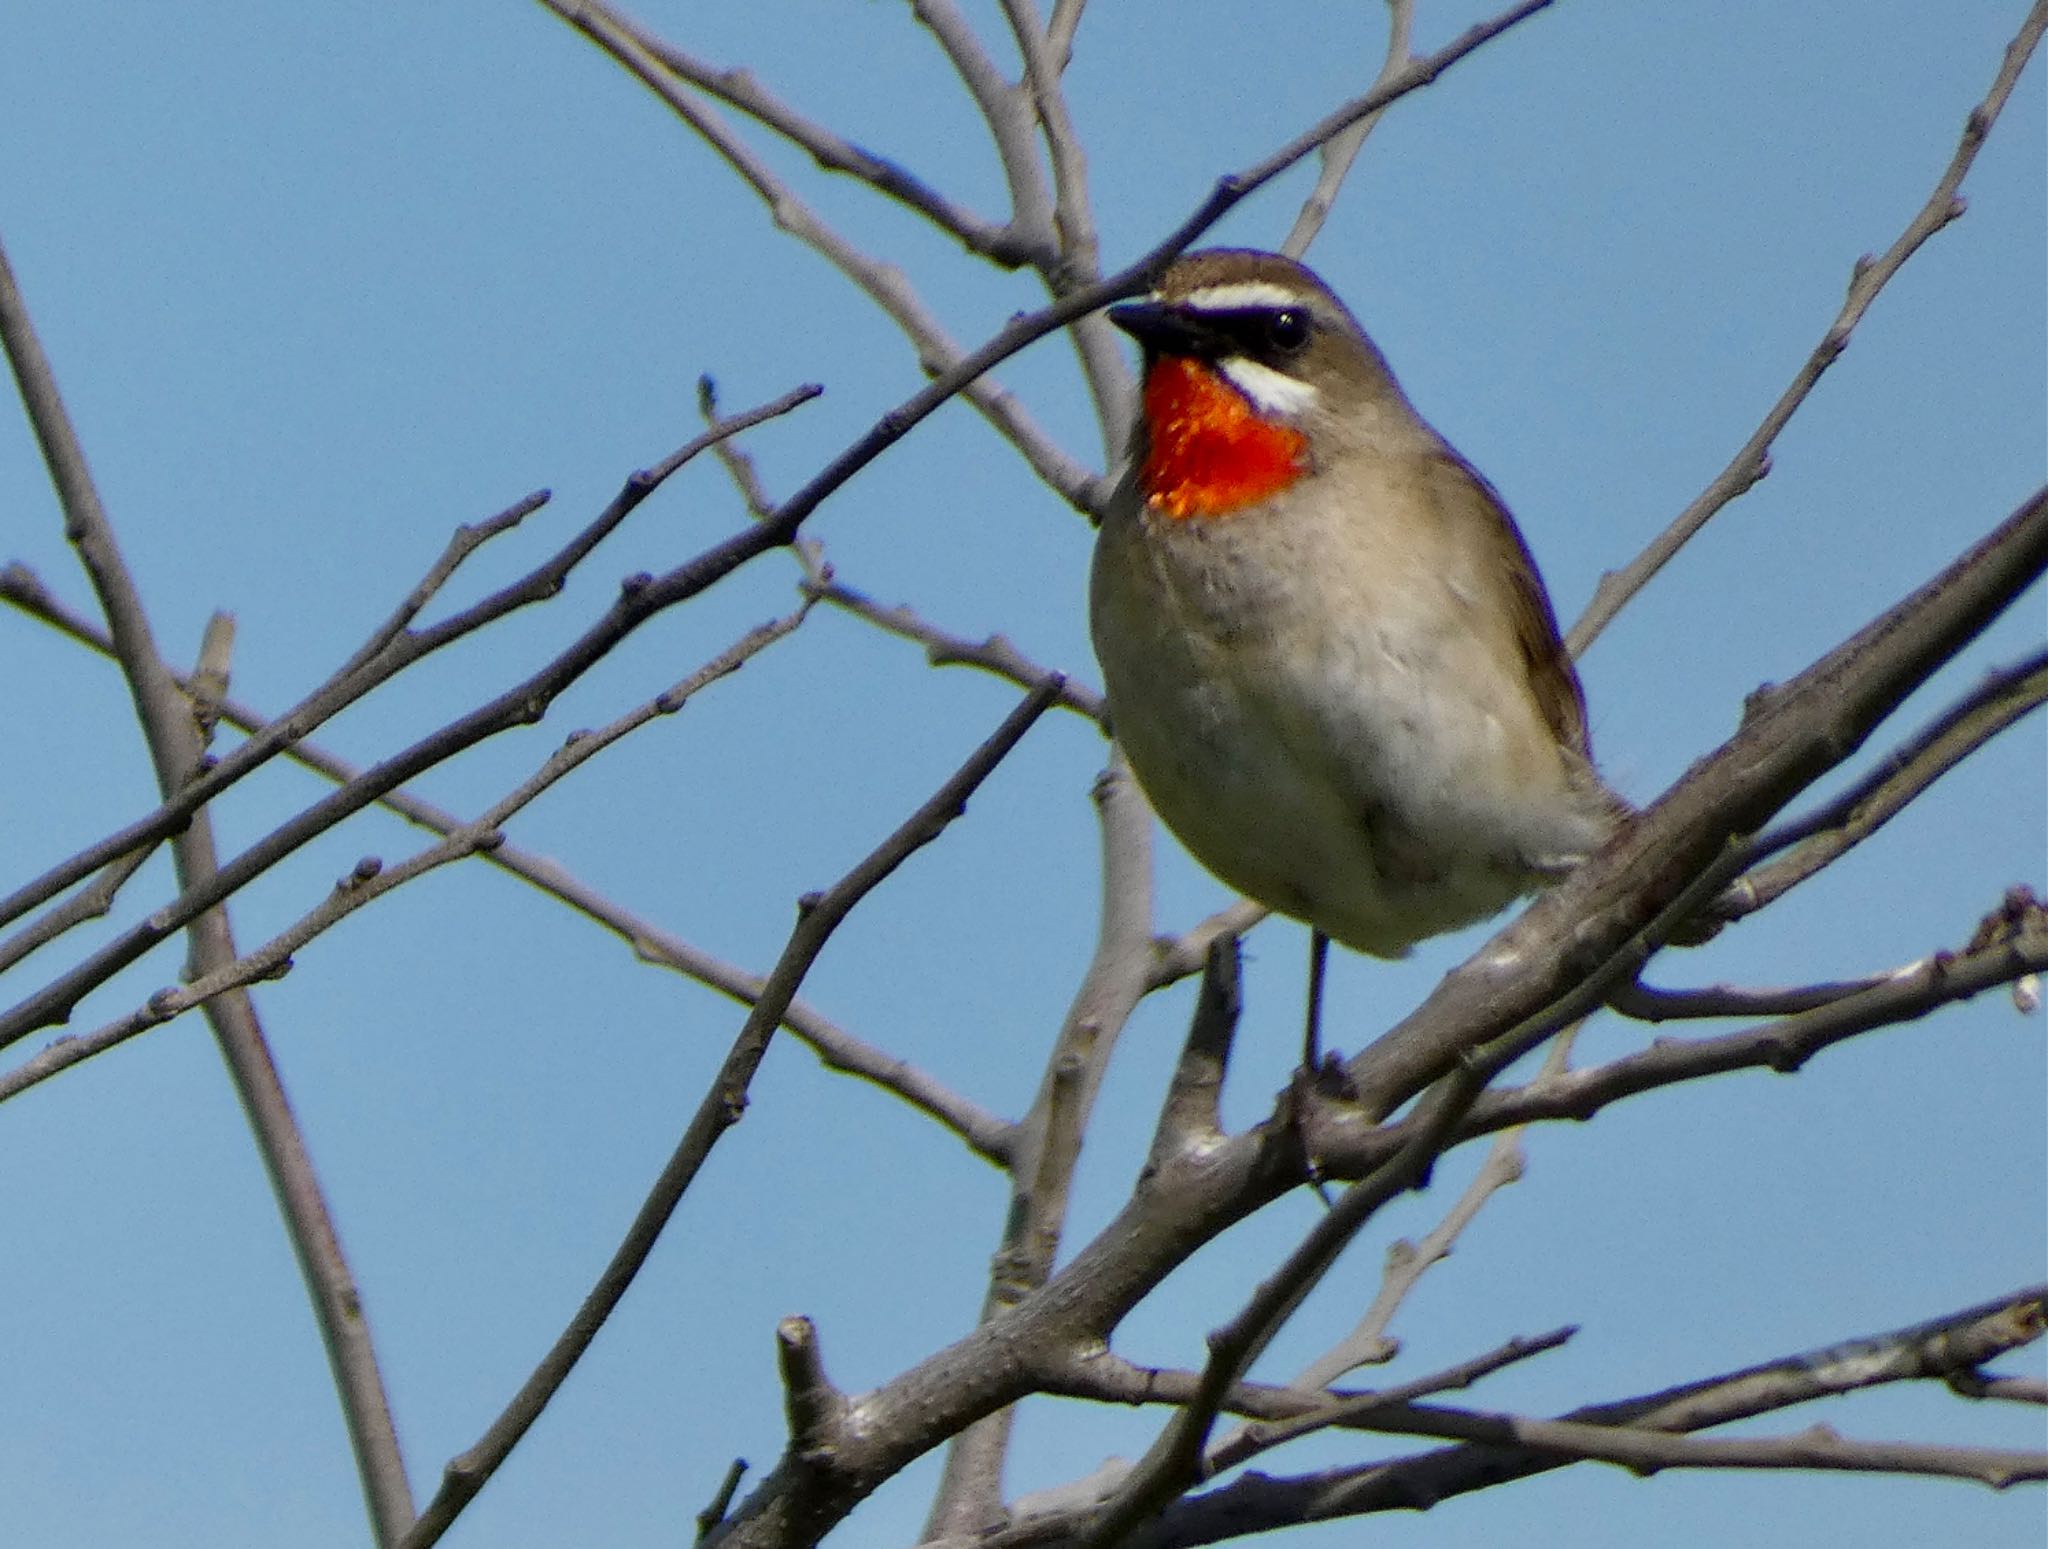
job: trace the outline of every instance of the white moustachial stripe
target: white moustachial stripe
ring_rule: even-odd
[[[1317,403],[1320,391],[1312,384],[1242,356],[1230,356],[1217,362],[1219,371],[1265,415],[1294,420]]]

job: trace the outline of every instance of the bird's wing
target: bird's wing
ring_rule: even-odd
[[[1542,717],[1559,742],[1590,759],[1585,703],[1578,677],[1563,646],[1555,615],[1528,547],[1496,489],[1448,444],[1442,445],[1435,469],[1448,503],[1466,513],[1472,540],[1499,548],[1498,561],[1510,577],[1508,623],[1528,671],[1529,681]]]

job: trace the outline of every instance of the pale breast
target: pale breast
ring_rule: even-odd
[[[1388,543],[1354,526],[1336,532],[1324,516],[1285,497],[1268,508],[1204,524],[1175,523],[1128,508],[1105,525],[1096,555],[1090,610],[1117,733],[1156,811],[1195,856],[1230,885],[1363,951],[1396,954],[1414,940],[1490,914],[1538,881],[1546,856],[1587,848],[1598,833],[1530,699],[1499,667],[1499,635],[1484,626],[1482,588],[1452,547]]]

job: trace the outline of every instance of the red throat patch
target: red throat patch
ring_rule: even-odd
[[[1221,517],[1280,492],[1306,472],[1307,438],[1300,430],[1263,418],[1232,385],[1205,363],[1184,357],[1163,356],[1152,361],[1143,386],[1143,405],[1149,446],[1140,473],[1150,507],[1174,519]]]

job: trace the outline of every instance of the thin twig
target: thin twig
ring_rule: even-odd
[[[356,652],[331,675],[330,681],[349,679],[383,655],[406,631],[430,601],[440,593],[459,567],[487,542],[511,531],[552,499],[550,490],[535,491],[481,522],[460,524],[428,571]],[[502,589],[470,611],[477,623],[488,622],[528,600],[537,600],[557,588],[573,566],[616,526],[630,510],[617,502],[521,583]],[[453,639],[455,632],[445,623],[440,627],[445,637]]]
[[[1155,940],[1152,988],[1160,988],[1202,970],[1214,943],[1222,938],[1242,936],[1269,915],[1269,910],[1248,900],[1239,899],[1208,917],[1186,932],[1176,937],[1162,937]]]
[[[1330,1429],[1375,1430],[1374,1417],[1428,1395],[1467,1387],[1505,1367],[1561,1347],[1578,1333],[1576,1326],[1567,1325],[1540,1336],[1513,1339],[1494,1350],[1445,1370],[1375,1392],[1326,1394],[1316,1407],[1284,1420],[1255,1422],[1211,1450],[1205,1469],[1212,1477],[1299,1437]]]
[[[1150,814],[1119,751],[1099,777],[1093,790],[1101,832],[1102,886],[1096,946],[1050,1051],[1033,1106],[1018,1123],[1010,1202],[981,1312],[981,1325],[993,1322],[1041,1289],[1051,1277],[1066,1225],[1074,1172],[1103,1074],[1129,1016],[1148,988],[1152,907]],[[1006,1407],[965,1428],[948,1447],[940,1484],[925,1526],[927,1536],[986,1528],[1000,1515],[1002,1469],[1014,1416]]]
[[[630,15],[601,0],[541,0],[551,10],[610,52],[604,36],[613,32],[628,37],[676,78],[728,104],[800,148],[824,171],[849,176],[917,214],[961,243],[968,251],[1008,269],[1027,261],[1028,252],[1011,225],[992,222],[931,186],[901,162],[875,154],[807,116],[769,90],[749,69],[718,69],[655,34]]]
[[[546,493],[531,496],[479,526],[460,529],[427,577],[344,666],[305,699],[172,795],[156,811],[83,850],[0,902],[0,923],[9,922],[133,847],[175,834],[198,808],[336,713],[424,657],[515,610],[559,595],[568,575],[592,549],[678,469],[717,441],[791,410],[818,395],[821,389],[807,384],[696,437],[652,467],[635,472],[604,511],[539,566],[465,610],[421,631],[407,632],[407,623],[460,559],[543,501]],[[10,565],[2,580],[16,584],[27,572]]]
[[[1334,207],[1335,200],[1362,145],[1383,116],[1383,110],[1366,116],[1326,143],[1320,150],[1321,169],[1317,181],[1279,251],[1298,260],[1306,253]],[[1389,32],[1384,62],[1374,84],[1384,84],[1409,57],[1414,17],[1414,0],[1388,0]]]
[[[886,606],[838,580],[834,567],[827,562],[820,541],[801,535],[791,545],[800,569],[805,594],[873,624],[885,631],[924,646],[927,661],[934,666],[964,665],[981,669],[1023,688],[1033,689],[1060,675],[1029,660],[1004,635],[991,635],[977,641],[944,630],[907,605]],[[775,510],[749,454],[736,442],[724,442],[715,453],[755,518],[767,521]],[[1101,694],[1067,678],[1058,705],[1104,724],[1107,708]],[[716,388],[709,376],[699,382],[699,403],[708,421],[716,421]]]
[[[787,542],[822,501],[945,402],[1024,347],[1090,313],[1148,287],[1167,264],[1236,205],[1358,119],[1432,83],[1480,47],[1552,5],[1556,0],[1520,0],[1497,16],[1472,26],[1436,53],[1412,60],[1395,78],[1338,107],[1273,152],[1243,170],[1220,177],[1194,210],[1160,242],[1125,268],[1094,283],[1074,289],[1038,311],[1012,318],[987,342],[936,375],[928,385],[886,414],[785,502],[773,522],[761,524],[776,542]],[[756,543],[734,540],[715,557],[705,556],[705,565],[733,564],[756,551]],[[660,67],[626,38],[620,47],[622,63],[637,52],[652,73],[634,72],[661,92]],[[717,123],[701,103],[670,104],[693,122]],[[1100,485],[1072,496],[1080,509],[1095,511],[1102,497]]]
[[[1295,1376],[1294,1386],[1327,1388],[1342,1375],[1362,1365],[1391,1361],[1401,1350],[1400,1341],[1386,1334],[1396,1313],[1430,1269],[1450,1255],[1459,1238],[1488,1202],[1502,1189],[1522,1179],[1526,1165],[1519,1127],[1498,1133],[1470,1183],[1437,1224],[1417,1244],[1398,1238],[1387,1250],[1380,1287],[1356,1326],[1339,1342]],[[1569,1055],[1582,1021],[1562,1029],[1548,1048],[1542,1069],[1545,1074],[1560,1074],[1569,1068]]]
[[[1056,67],[1063,73],[1070,62],[1075,38],[1087,0],[1056,0],[1047,30],[1047,41]]]
[[[645,85],[737,174],[768,209],[777,227],[820,254],[870,298],[911,342],[924,373],[935,378],[953,372],[965,354],[900,269],[861,250],[818,214],[735,130],[716,109],[669,73],[632,32],[617,24],[609,8],[595,3],[570,8],[560,0],[542,0],[608,52]],[[967,399],[1025,459],[1039,478],[1082,512],[1098,515],[1105,491],[1102,481],[1067,454],[1031,416],[1014,393],[977,371],[951,389]]]
[[[1851,1441],[1823,1424],[1778,1437],[1700,1438],[1635,1426],[1594,1424],[1425,1405],[1369,1410],[1359,1428],[1393,1434],[1437,1437],[1495,1447],[1518,1447],[1550,1456],[1554,1463],[1593,1461],[1614,1464],[1646,1477],[1667,1468],[1791,1469],[1899,1474],[1967,1479],[2001,1489],[2016,1483],[2048,1478],[2048,1452],[1951,1446],[1919,1443]]]
[[[319,1180],[250,998],[239,990],[208,1004],[207,1015],[271,1183],[326,1350],[373,1530],[379,1545],[391,1545],[413,1514],[411,1493],[358,1288],[342,1250]],[[205,750],[200,725],[155,644],[148,618],[4,250],[0,250],[0,338],[58,496],[67,531],[106,618],[115,658],[127,680],[161,795],[171,800],[193,783]],[[195,807],[188,823],[169,836],[175,873],[185,891],[204,888],[219,875],[211,817]],[[210,906],[187,915],[188,971],[198,977],[238,956],[226,911]],[[149,841],[136,841],[87,866],[80,876]],[[224,661],[212,667],[225,680]]]
[[[826,892],[800,900],[798,921],[761,997],[743,1023],[726,1058],[616,1252],[566,1328],[508,1406],[473,1446],[447,1464],[440,1488],[402,1541],[402,1549],[423,1549],[437,1541],[498,1468],[551,1400],[629,1287],[715,1144],[743,1115],[747,1089],[799,985],[837,927],[864,897],[961,815],[968,799],[1052,702],[1052,691],[1042,690],[1027,697],[911,817]]]
[[[1673,1388],[1577,1409],[1559,1419],[1580,1425],[1691,1433],[1819,1399],[1892,1382],[1947,1378],[2029,1344],[2042,1335],[2048,1288],[2033,1288],[1921,1324],[1806,1352]],[[1148,1545],[1189,1545],[1296,1525],[1311,1515],[1322,1521],[1386,1510],[1407,1510],[1565,1465],[1567,1458],[1529,1446],[1469,1443],[1391,1462],[1340,1468],[1287,1479],[1251,1472],[1218,1489],[1170,1507],[1143,1537]],[[1093,1508],[1084,1505],[1032,1518],[982,1540],[979,1549],[1030,1549],[1072,1539]]]
[[[1106,705],[1101,693],[1027,659],[1003,634],[989,635],[978,641],[943,630],[907,605],[884,605],[854,588],[834,580],[805,586],[807,594],[864,620],[889,633],[925,646],[926,660],[933,666],[970,666],[1028,689],[1058,677],[1065,685],[1058,705],[1103,725],[1106,721]]]
[[[2048,1407],[2048,1380],[2027,1377],[1989,1375],[1973,1369],[1952,1373],[1948,1379],[1949,1387],[1960,1395],[1975,1399],[1994,1399],[2021,1403],[2039,1407]]]
[[[566,775],[613,744],[656,719],[677,712],[703,687],[735,672],[751,658],[798,628],[808,611],[808,603],[793,613],[754,629],[683,680],[600,729],[572,734],[534,773],[475,820],[456,826],[437,843],[392,867],[369,857],[338,882],[319,905],[257,949],[214,967],[180,987],[159,989],[134,1011],[90,1033],[60,1040],[0,1078],[0,1101],[233,990],[287,973],[297,952],[354,912],[428,872],[503,844],[502,825]]]
[[[1706,1438],[1676,1437],[1653,1431],[1508,1417],[1505,1440],[1619,1465],[1645,1477],[1666,1468],[1789,1469],[1880,1473],[1966,1479],[2001,1490],[2019,1482],[2048,1479],[2048,1452],[1903,1442],[1858,1441],[1846,1438],[1823,1424],[1781,1437]]]
[[[1223,1139],[1220,1099],[1241,1011],[1240,945],[1236,937],[1221,937],[1212,943],[1200,990],[1176,1068],[1163,1101],[1146,1167],[1153,1172],[1186,1160]]]
[[[539,720],[553,700],[651,617],[704,592],[741,566],[794,535],[794,521],[754,523],[661,576],[633,575],[623,583],[613,604],[555,657],[520,682],[393,755],[345,787],[310,805],[204,879],[185,887],[180,895],[0,1016],[0,1047],[66,1017],[84,994],[314,838],[426,770],[491,737]],[[642,482],[667,477],[678,464],[679,453],[631,481],[621,500],[639,503]],[[437,634],[439,626],[406,639],[421,642]],[[710,443],[700,436],[685,452]]]
[[[1054,50],[1034,0],[1002,0],[1003,9],[1024,65],[1024,78],[1054,178],[1053,218],[1057,241],[1055,252],[1038,258],[1036,266],[1054,298],[1100,277],[1100,248],[1088,192],[1086,153],[1069,111],[1061,78],[1065,58]],[[1069,333],[1101,427],[1104,461],[1114,463],[1128,442],[1133,394],[1131,374],[1107,317],[1096,315],[1079,319]]]
[[[1011,229],[1022,246],[1043,261],[1049,261],[1057,246],[1053,203],[1033,142],[1032,102],[1025,89],[1006,80],[954,0],[911,0],[911,14],[940,45],[988,129],[1004,173],[1012,205]]]
[[[855,1036],[801,998],[793,1001],[784,1024],[830,1069],[857,1076],[899,1097],[961,1137],[973,1152],[1001,1166],[1007,1162],[1014,1125],[948,1088],[927,1073]],[[625,941],[642,961],[680,973],[749,1006],[761,993],[764,979],[694,946],[597,891],[551,859],[507,842],[476,851],[476,857],[569,906]],[[111,641],[97,626],[63,608],[29,572],[17,565],[0,572],[0,597],[101,654],[111,654]],[[402,788],[385,793],[377,803],[413,824],[446,838],[470,823]],[[339,786],[353,783],[364,771],[309,741],[287,743],[282,755]],[[222,719],[247,732],[272,724],[274,719],[230,699],[222,701]],[[40,1054],[16,1074],[41,1079],[55,1070],[42,1070]],[[66,1040],[58,1040],[45,1054],[53,1058]],[[14,1088],[0,1083],[0,1096]]]
[[[1469,1387],[1498,1370],[1561,1347],[1577,1334],[1577,1327],[1568,1325],[1534,1337],[1511,1339],[1499,1347],[1445,1368],[1384,1389],[1330,1391],[1241,1380],[1228,1389],[1224,1410],[1251,1418],[1258,1445],[1238,1448],[1215,1463],[1214,1473],[1299,1436],[1326,1429],[1372,1429],[1366,1420],[1375,1409],[1398,1407],[1432,1394]],[[1047,1374],[1043,1390],[1051,1395],[1131,1406],[1183,1405],[1195,1397],[1203,1377],[1194,1370],[1144,1367],[1106,1350],[1095,1350]]]
[[[1759,839],[1759,854],[1790,851],[1740,877],[1713,906],[1711,918],[1730,921],[1760,910],[1861,843],[1975,751],[2048,700],[2048,651],[2041,651],[2012,666],[1995,671],[1834,799]]]
[[[1965,212],[1958,190],[2048,24],[2048,0],[2036,0],[2013,42],[2008,45],[1986,97],[1968,115],[1958,148],[1926,202],[1882,256],[1857,259],[1842,308],[1791,382],[1726,468],[1633,561],[1602,576],[1586,609],[1567,634],[1566,646],[1573,656],[1581,656],[1618,613],[1716,513],[1768,475],[1771,446],[1825,372],[1843,353],[1851,334],[1881,290],[1923,243]]]
[[[729,1465],[713,1498],[696,1517],[698,1531],[696,1540],[700,1545],[723,1521],[727,1511],[748,1466],[745,1458],[734,1458]]]
[[[1828,1005],[1888,981],[1905,968],[1858,979],[1791,987],[1748,987],[1723,984],[1692,989],[1663,989],[1638,982],[1620,988],[1610,1000],[1609,1008],[1631,1019],[1653,1023],[1676,1020],[1790,1015]]]
[[[1547,1119],[1588,1119],[1616,1099],[1744,1068],[1796,1072],[1819,1051],[1874,1028],[1894,1026],[2048,968],[2048,920],[2036,919],[2009,938],[1957,953],[1939,953],[1900,970],[1870,988],[1783,1019],[1718,1037],[1693,1039],[1659,1038],[1648,1049],[1596,1066],[1489,1093],[1474,1107],[1467,1133]]]
[[[1152,1517],[1202,1477],[1206,1436],[1228,1393],[1330,1267],[1341,1250],[1388,1200],[1420,1183],[1484,1082],[1462,1069],[1450,1075],[1423,1103],[1424,1119],[1410,1143],[1374,1173],[1350,1186],[1227,1324],[1208,1336],[1210,1357],[1194,1392],[1078,1539],[1078,1549],[1113,1549],[1139,1524]]]
[[[1560,1001],[1473,1050],[1423,1098],[1397,1149],[1345,1191],[1227,1324],[1208,1336],[1210,1357],[1194,1392],[1079,1537],[1080,1549],[1110,1549],[1213,1469],[1205,1450],[1207,1432],[1229,1392],[1330,1269],[1342,1250],[1390,1199],[1426,1183],[1437,1157],[1454,1141],[1461,1121],[1494,1074],[1595,1007],[1609,982],[1626,973],[1631,951],[1625,946]],[[1690,901],[1682,897],[1643,933],[1653,940],[1665,919],[1681,918]],[[1718,880],[1709,872],[1690,890],[1705,897]],[[1229,1451],[1242,1446],[1242,1438],[1232,1437]]]
[[[1332,1349],[1295,1376],[1296,1387],[1325,1388],[1359,1366],[1390,1361],[1399,1353],[1400,1343],[1385,1334],[1396,1311],[1426,1273],[1450,1253],[1457,1239],[1495,1193],[1522,1178],[1525,1162],[1517,1129],[1497,1134],[1470,1183],[1440,1221],[1417,1243],[1400,1238],[1388,1247],[1380,1288],[1356,1327]]]
[[[156,844],[139,846],[135,850],[112,861],[88,884],[0,943],[0,974],[80,924],[107,915],[121,889],[156,851]]]

